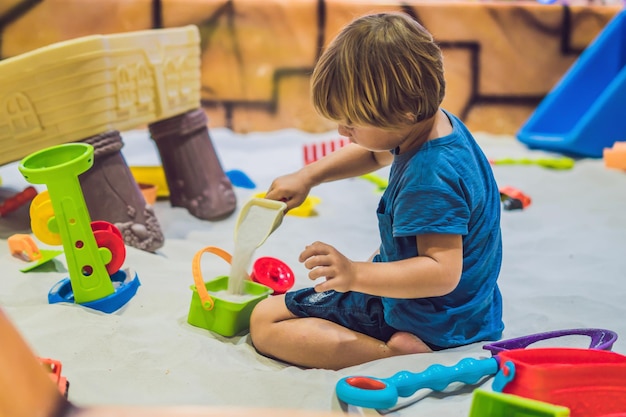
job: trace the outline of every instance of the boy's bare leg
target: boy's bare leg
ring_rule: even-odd
[[[0,416],[5,417],[154,417],[244,417],[252,415],[259,417],[342,417],[344,413],[329,411],[298,410],[265,408],[221,407],[179,406],[164,407],[120,406],[104,406],[74,407],[65,400],[43,366],[20,334],[0,307],[0,332],[2,345],[0,352]]]
[[[9,320],[5,313],[0,310],[0,333],[2,341],[2,347],[0,351],[0,408],[0,416],[22,417],[39,416],[45,417],[53,414],[63,399],[56,386],[23,338]]]
[[[416,353],[431,352],[428,346],[412,334],[404,332],[395,333],[387,343],[358,332],[353,331],[328,320],[316,318],[298,318],[287,309],[283,295],[271,297],[258,304],[252,314],[250,326],[251,337],[256,349],[261,353],[296,365],[310,368],[339,369],[387,357]]]

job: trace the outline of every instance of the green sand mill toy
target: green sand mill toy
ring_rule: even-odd
[[[113,224],[102,221],[91,221],[79,181],[78,176],[92,167],[94,160],[94,149],[92,145],[84,143],[69,143],[44,149],[25,157],[17,167],[26,180],[33,184],[45,184],[48,190],[39,194],[33,199],[30,209],[32,231],[36,237],[45,243],[52,245],[63,245],[69,273],[69,277],[56,284],[49,292],[48,299],[50,303],[63,302],[75,303],[107,313],[116,311],[133,297],[140,283],[136,273],[130,280],[127,272],[120,269],[126,256],[124,242],[120,232]]]

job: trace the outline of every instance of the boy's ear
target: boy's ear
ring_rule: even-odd
[[[421,120],[420,119],[419,114],[415,112],[406,112],[404,116],[408,124],[412,124],[416,123]]]

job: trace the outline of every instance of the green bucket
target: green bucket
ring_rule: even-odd
[[[230,337],[234,336],[249,329],[251,313],[255,306],[263,299],[273,293],[272,289],[264,285],[248,280],[244,281],[244,289],[241,301],[229,300],[219,297],[214,293],[227,290],[229,277],[223,276],[204,283],[200,270],[200,259],[202,254],[208,252],[218,255],[230,263],[232,258],[227,252],[215,247],[206,247],[195,255],[193,265],[193,272],[195,284],[191,286],[192,296],[187,321],[191,325],[209,330],[223,336]]]

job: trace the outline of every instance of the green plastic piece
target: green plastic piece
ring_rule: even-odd
[[[57,256],[62,254],[64,252],[61,250],[52,250],[40,249],[41,258],[31,263],[27,266],[19,270],[25,273],[38,268],[43,265],[53,260]]]
[[[64,250],[75,302],[79,304],[101,299],[113,294],[115,290],[96,242],[91,226],[91,221],[79,181],[78,176],[92,167],[94,160],[94,149],[92,145],[84,143],[68,143],[47,148],[25,157],[17,167],[26,180],[32,184],[46,184],[54,213],[48,222],[49,231],[60,234]]]
[[[188,324],[206,329],[227,337],[231,337],[248,329],[252,310],[261,300],[268,297],[273,291],[268,287],[248,280],[244,281],[244,295],[238,300],[231,300],[215,295],[215,293],[227,294],[229,276],[221,276],[211,281],[205,282],[205,287],[211,294],[215,304],[211,310],[204,310],[195,285],[190,286],[193,292],[188,317]]]
[[[488,391],[479,389],[474,391],[469,417],[570,417],[570,412],[569,408],[563,406],[555,405],[541,401],[529,399],[515,395]]]
[[[575,163],[574,159],[567,157],[560,157],[558,158],[540,158],[536,159],[524,158],[515,159],[511,158],[506,158],[491,160],[492,164],[497,165],[538,165],[548,169],[563,170],[572,169]]]
[[[378,191],[383,191],[387,188],[388,184],[388,180],[381,177],[377,175],[372,173],[367,173],[369,174],[364,174],[360,176],[361,178],[366,180],[372,183],[377,186]]]

